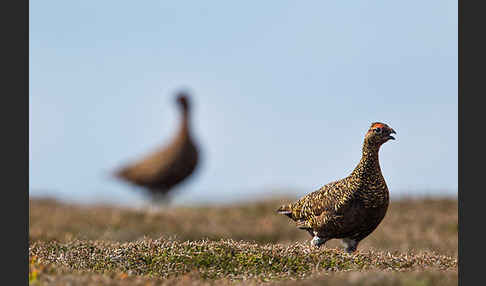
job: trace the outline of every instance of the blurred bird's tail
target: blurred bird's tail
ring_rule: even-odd
[[[290,204],[288,205],[284,205],[280,207],[277,211],[279,214],[287,215],[288,217],[292,217],[291,205]]]
[[[112,173],[112,176],[119,178],[126,178],[128,175],[128,170],[125,168],[121,168],[116,170]]]

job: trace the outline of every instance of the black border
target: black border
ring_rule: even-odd
[[[1,44],[2,52],[2,88],[0,120],[3,124],[1,140],[3,154],[1,162],[2,170],[2,189],[3,199],[1,211],[3,222],[2,231],[3,249],[2,254],[3,266],[2,272],[8,280],[3,284],[16,285],[27,285],[29,268],[28,255],[28,234],[29,230],[28,219],[28,158],[29,154],[28,143],[29,125],[28,121],[29,61],[29,51],[28,47],[29,35],[29,0],[2,2],[0,22],[3,31]]]
[[[484,106],[480,101],[485,93],[480,82],[484,76],[484,66],[481,55],[485,51],[483,30],[484,24],[479,23],[484,19],[484,10],[471,4],[481,2],[458,1],[458,176],[459,188],[458,192],[459,222],[458,265],[459,285],[480,285],[483,280],[480,276],[484,270],[484,243],[485,237],[481,234],[485,226],[485,202],[484,195],[485,189],[482,185],[484,174],[483,158],[479,157],[484,150],[484,141],[480,138],[484,123],[483,114],[485,113]],[[478,100],[476,104],[472,103],[474,99]]]

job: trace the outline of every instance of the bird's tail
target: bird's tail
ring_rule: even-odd
[[[121,167],[112,172],[112,176],[119,179],[132,180],[134,180],[133,175],[132,169],[128,167],[124,166],[122,167]]]
[[[287,215],[289,217],[293,216],[292,215],[291,204],[287,204],[289,205],[283,205],[276,211],[280,214]]]

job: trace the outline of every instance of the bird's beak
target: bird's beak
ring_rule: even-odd
[[[396,134],[395,130],[393,129],[392,128],[390,134]],[[389,139],[395,140],[395,138],[393,136],[389,135]]]

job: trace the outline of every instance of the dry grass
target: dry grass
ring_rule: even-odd
[[[229,206],[195,207],[174,207],[158,211],[135,210],[106,206],[84,206],[63,204],[52,200],[30,200],[30,279],[33,284],[70,285],[227,285],[236,282],[252,285],[257,285],[264,281],[286,285],[412,285],[457,285],[457,199],[405,199],[392,202],[384,220],[377,230],[360,244],[358,253],[350,255],[342,251],[339,242],[331,241],[323,248],[317,250],[309,247],[310,235],[296,229],[286,217],[276,214],[275,209],[287,200],[278,200]]]
[[[147,237],[155,239],[162,237],[171,237],[182,241],[189,240],[208,239],[212,240],[227,239],[254,241],[258,243],[289,243],[299,241],[308,241],[310,237],[308,233],[297,229],[287,217],[276,214],[275,210],[284,200],[267,201],[258,203],[228,206],[196,207],[177,207],[153,212],[104,206],[82,206],[62,204],[51,200],[30,200],[30,240],[50,240],[67,241],[75,239],[90,240],[131,241]],[[375,249],[387,251],[432,250],[441,253],[457,256],[458,226],[457,199],[406,199],[391,203],[385,219],[375,231],[360,244],[359,249]],[[330,247],[340,246],[339,241],[330,241],[326,245]]]

